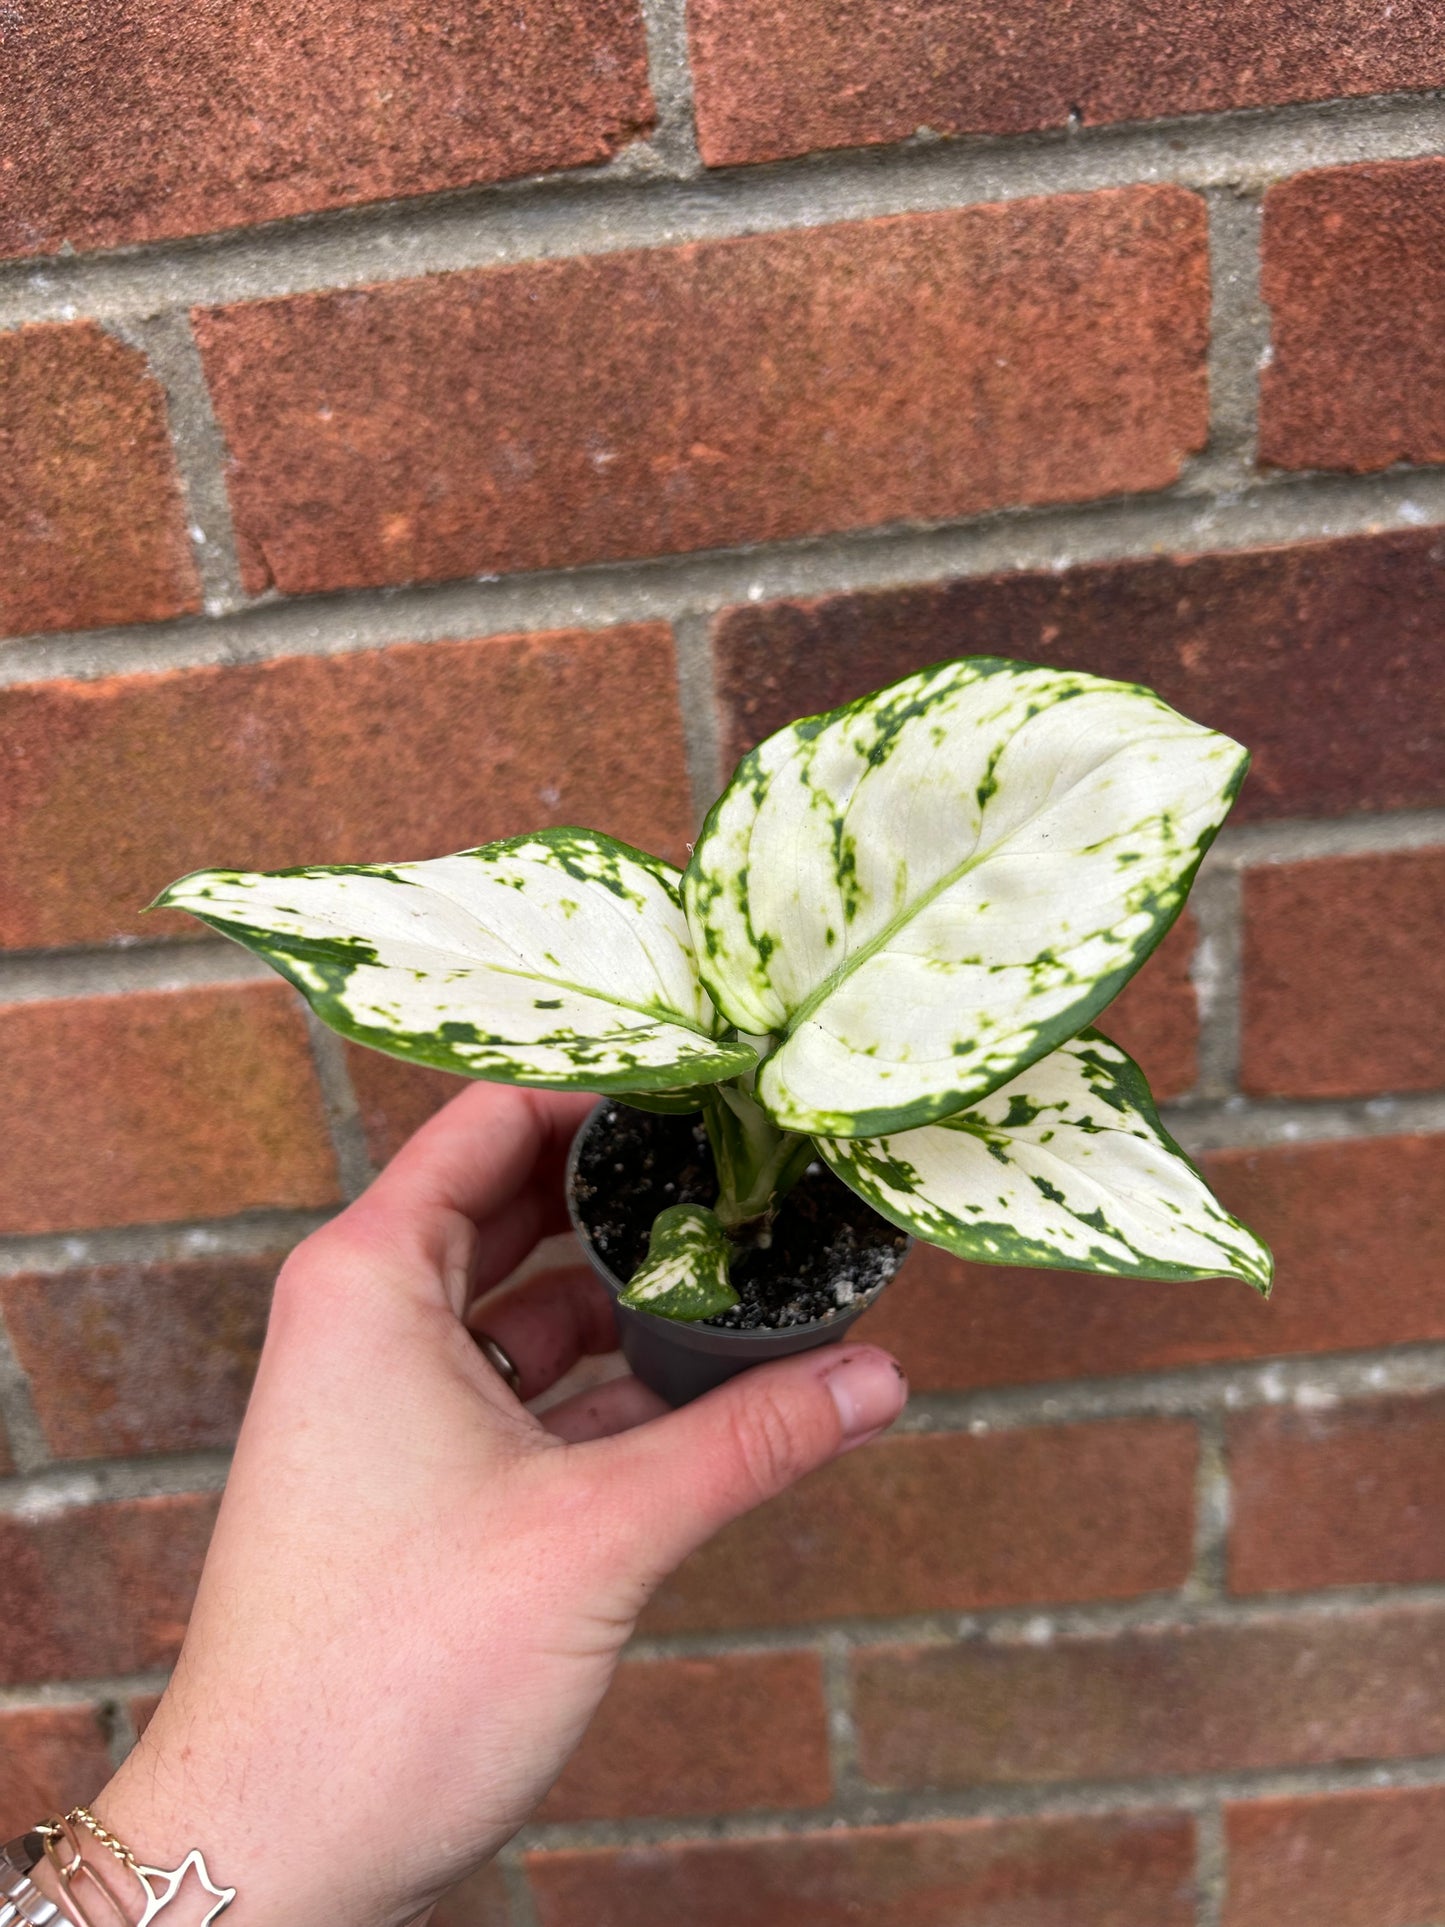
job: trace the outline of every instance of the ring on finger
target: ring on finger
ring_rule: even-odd
[[[481,1331],[473,1331],[473,1337],[482,1353],[514,1394],[520,1398],[522,1381],[519,1369],[508,1353],[489,1335]]]

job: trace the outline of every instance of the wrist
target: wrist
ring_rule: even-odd
[[[153,1866],[110,1831],[89,1809],[76,1807],[63,1818],[42,1823],[35,1837],[43,1839],[43,1856],[32,1869],[32,1880],[46,1904],[32,1915],[21,1905],[21,1917],[34,1919],[38,1927],[70,1922],[70,1927],[147,1927],[155,1920],[167,1927],[207,1927],[229,1908],[236,1895],[235,1889],[217,1885],[210,1877],[203,1854],[194,1849],[179,1857],[176,1867]]]
[[[311,1763],[291,1756],[283,1729],[266,1728],[263,1741],[244,1721],[215,1717],[194,1704],[177,1704],[175,1683],[134,1749],[91,1806],[97,1820],[128,1847],[142,1867],[178,1873],[193,1852],[201,1854],[212,1887],[236,1892],[234,1900],[216,1917],[223,1927],[292,1927],[297,1920],[323,1918],[330,1927],[398,1927],[409,1915],[388,1910],[363,1841],[348,1833],[347,1814],[328,1802],[315,1802]],[[199,1927],[218,1903],[192,1867],[171,1906],[156,1916],[156,1927]],[[133,1897],[145,1905],[144,1890],[132,1881]]]
[[[295,1878],[284,1896],[275,1890],[281,1870],[252,1847],[233,1813],[188,1796],[188,1776],[182,1764],[162,1759],[152,1748],[138,1747],[91,1805],[94,1820],[128,1853],[128,1863],[94,1835],[78,1831],[83,1855],[123,1900],[132,1924],[154,1916],[157,1927],[194,1927],[224,1917],[225,1927],[279,1927],[297,1903],[312,1908],[321,1898]]]

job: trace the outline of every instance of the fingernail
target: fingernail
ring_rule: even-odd
[[[838,1412],[844,1434],[848,1439],[856,1439],[889,1425],[902,1410],[908,1395],[907,1381],[900,1366],[885,1354],[870,1350],[850,1354],[828,1372],[826,1383]]]

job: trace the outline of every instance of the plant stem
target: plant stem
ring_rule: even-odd
[[[750,1095],[735,1082],[709,1086],[703,1115],[718,1174],[719,1196],[714,1210],[725,1228],[732,1231],[751,1222],[770,1217],[783,1196],[801,1176],[814,1154],[810,1137],[782,1130],[772,1123]]]

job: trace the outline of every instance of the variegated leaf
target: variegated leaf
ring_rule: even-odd
[[[720,1221],[711,1210],[692,1204],[664,1208],[652,1225],[648,1254],[620,1297],[621,1304],[672,1319],[691,1322],[712,1316],[740,1302],[729,1278],[730,1245]]]
[[[1096,1032],[1085,1031],[980,1102],[933,1125],[874,1139],[820,1139],[818,1148],[831,1169],[892,1223],[968,1259],[989,1263],[1051,1267],[1162,1279],[1234,1276],[1268,1295],[1273,1265],[1268,1248],[1221,1206],[1161,1124],[1142,1072],[1123,1051]]]
[[[1244,774],[1248,758],[1238,745],[1191,722],[1139,687],[985,657],[927,668],[849,707],[784,728],[746,757],[710,816],[683,881],[702,976],[719,1008],[742,1030],[781,1037],[758,1077],[757,1097],[782,1127],[837,1136],[875,1136],[930,1122],[989,1092],[1081,1028],[1122,986],[1167,930]]]
[[[409,864],[302,869],[272,873],[200,872],[180,880],[155,905],[186,910],[261,955],[301,990],[323,1021],[346,1036],[394,1055],[473,1077],[512,1083],[622,1092],[688,1088],[743,1073],[757,1061],[752,1048],[721,1038],[722,1025],[697,977],[675,870],[661,861],[592,831],[557,828],[451,856]]]

